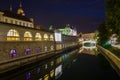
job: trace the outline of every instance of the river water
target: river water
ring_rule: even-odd
[[[90,79],[96,80],[99,78],[102,80],[105,78],[103,77],[109,77],[106,79],[112,80],[119,80],[117,75],[115,71],[110,67],[109,63],[104,60],[104,57],[100,55],[94,50],[83,50],[81,53],[80,49],[77,49],[69,52],[65,52],[49,58],[41,61],[35,62],[37,63],[30,64],[28,65],[15,70],[10,71],[0,75],[0,80],[78,80],[89,80],[90,78],[85,78],[91,76],[95,78],[92,78]],[[95,73],[92,75],[91,72]],[[93,70],[95,69],[96,71]],[[112,79],[111,77],[112,74]],[[80,77],[83,76],[85,77]],[[89,75],[90,73],[91,75]],[[110,79],[109,78],[110,75]],[[95,74],[97,75],[94,75]],[[99,76],[100,75],[102,76]]]

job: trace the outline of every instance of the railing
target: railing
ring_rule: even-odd
[[[97,46],[98,50],[102,53],[101,54],[105,56],[106,58],[110,63],[115,70],[118,74],[120,77],[120,58],[119,58],[115,55],[113,55],[115,54],[106,49],[98,45]]]
[[[50,52],[45,52],[38,54],[34,54],[22,57],[18,58],[10,59],[12,60],[1,61],[0,64],[1,65],[0,68],[0,73],[1,73],[12,70],[12,69],[19,68],[21,66],[22,66],[35,62],[37,60],[41,60],[45,58],[47,58],[56,54],[52,51],[48,51]]]
[[[38,53],[34,54],[33,54],[25,56],[20,57],[7,60],[1,61],[0,62],[0,74],[5,72],[10,71],[14,69],[19,68],[22,66],[24,66],[35,62],[38,61],[48,58],[60,53],[65,52],[69,50],[75,49],[79,47],[80,46],[73,46],[71,47],[65,48],[60,50],[52,51],[40,52],[42,53],[36,54]]]

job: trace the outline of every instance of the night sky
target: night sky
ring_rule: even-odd
[[[103,22],[105,18],[105,0],[21,0],[22,2],[22,7],[27,17],[33,17],[35,21],[35,24],[38,25],[38,24],[47,28],[51,25],[55,26],[56,27],[65,26],[66,24],[70,24],[71,26],[76,27],[76,29],[80,32],[86,33],[87,32],[92,32],[96,30],[97,26]],[[15,14],[18,8],[19,8],[20,0],[0,0],[0,10],[9,10],[10,5],[12,5],[13,9],[13,11]]]

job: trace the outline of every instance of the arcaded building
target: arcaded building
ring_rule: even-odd
[[[20,58],[28,58],[28,57],[37,55],[45,53],[57,51],[67,48],[75,46],[79,45],[78,44],[78,38],[75,36],[70,36],[64,35],[61,33],[54,31],[45,30],[37,29],[34,26],[34,19],[32,18],[27,18],[25,14],[23,9],[22,8],[22,4],[20,3],[19,7],[16,13],[14,13],[13,14],[12,9],[10,6],[10,10],[4,11],[0,11],[0,54],[0,61],[3,61]]]

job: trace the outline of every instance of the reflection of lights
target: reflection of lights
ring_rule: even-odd
[[[79,51],[80,54],[84,49],[81,47]]]
[[[56,79],[60,77],[62,74],[62,65],[59,65],[55,70],[55,77]]]
[[[77,59],[74,59],[73,62],[76,62]]]
[[[49,80],[49,77],[47,73],[44,77],[44,80]]]
[[[82,44],[83,44],[82,48],[88,49],[92,49],[96,48],[96,41],[88,40],[90,41],[83,41]],[[88,44],[89,44],[89,46],[85,45]]]
[[[42,80],[42,78],[39,78],[39,80]]]
[[[37,74],[40,74],[40,68],[37,69]]]
[[[58,57],[56,60],[56,64],[60,64],[58,63],[62,62],[62,57]]]
[[[79,42],[83,41],[83,38],[79,38]]]
[[[30,80],[31,76],[31,73],[29,71],[26,76],[26,80]]]
[[[54,70],[50,71],[50,77],[52,78],[54,75]]]
[[[54,61],[51,61],[51,66],[55,65],[54,64]]]
[[[46,65],[45,63],[45,69],[49,68],[48,67],[47,63]]]

